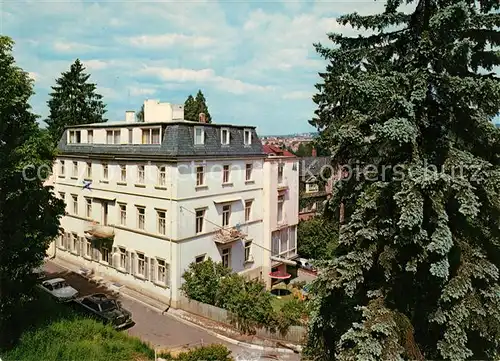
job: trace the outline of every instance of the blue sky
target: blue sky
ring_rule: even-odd
[[[146,98],[182,104],[187,96],[203,89],[214,122],[255,125],[261,135],[315,131],[306,121],[312,118],[315,107],[311,99],[319,71],[324,70],[325,62],[316,55],[312,43],[327,41],[326,32],[356,33],[353,29],[341,27],[334,19],[341,14],[357,11],[362,14],[376,13],[383,8],[383,1],[251,1],[217,1],[209,0],[189,1],[63,1],[7,1],[2,4],[0,31],[16,40],[14,51],[18,64],[31,74],[35,81],[36,94],[32,100],[33,109],[44,118],[47,114],[46,102],[53,82],[77,57],[82,60],[107,105],[109,120],[124,120],[125,110],[137,110]]]

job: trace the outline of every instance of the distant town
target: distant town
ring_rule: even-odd
[[[272,145],[279,146],[280,148],[289,150],[293,152],[297,152],[302,144],[304,146],[312,141],[317,135],[317,133],[313,133],[307,133],[287,135],[261,136],[261,140],[264,145]]]

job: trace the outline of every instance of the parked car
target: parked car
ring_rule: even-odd
[[[314,271],[316,270],[314,266],[312,265],[308,259],[302,258],[300,258],[296,261],[298,261],[298,266],[302,268],[310,271]]]
[[[104,294],[98,293],[92,295],[86,296],[75,300],[75,302],[88,312],[90,312],[94,316],[108,324],[111,324],[116,330],[134,324],[131,312],[130,312],[122,307],[120,302]]]
[[[42,280],[46,277],[45,272],[43,265],[33,269],[32,272],[34,274],[35,274],[38,280]]]
[[[60,302],[66,302],[70,301],[74,299],[78,296],[78,291],[69,285],[67,283],[64,278],[55,278],[44,281],[40,284],[40,288],[50,294]]]

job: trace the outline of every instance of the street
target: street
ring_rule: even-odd
[[[184,347],[190,347],[216,343],[226,345],[233,353],[233,357],[237,360],[267,360],[271,359],[296,361],[300,359],[300,355],[292,354],[276,353],[272,355],[263,351],[249,349],[226,342],[194,326],[189,325],[179,321],[168,314],[161,314],[141,303],[121,296],[119,298],[125,308],[132,312],[133,318],[136,324],[131,328],[125,331],[130,335],[138,337],[154,346],[158,349],[178,349]],[[83,296],[97,292],[104,293],[110,293],[107,289],[94,284],[79,275],[69,271],[59,266],[52,262],[46,262],[45,269],[48,278],[62,277]]]

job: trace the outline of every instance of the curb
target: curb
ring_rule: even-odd
[[[164,311],[148,303],[129,295],[125,292],[121,291],[118,291],[119,295],[138,303],[155,311],[160,314],[169,316],[189,326],[197,328],[204,331],[212,336],[234,345],[250,349],[268,352],[291,353],[289,354],[299,353],[295,351],[287,348],[281,348],[265,346],[258,345],[236,340],[213,331],[209,330],[198,324],[193,322],[189,321],[182,317],[173,313],[164,313]],[[73,270],[66,266],[55,260],[57,259],[50,259],[49,261],[71,272],[75,272]]]

